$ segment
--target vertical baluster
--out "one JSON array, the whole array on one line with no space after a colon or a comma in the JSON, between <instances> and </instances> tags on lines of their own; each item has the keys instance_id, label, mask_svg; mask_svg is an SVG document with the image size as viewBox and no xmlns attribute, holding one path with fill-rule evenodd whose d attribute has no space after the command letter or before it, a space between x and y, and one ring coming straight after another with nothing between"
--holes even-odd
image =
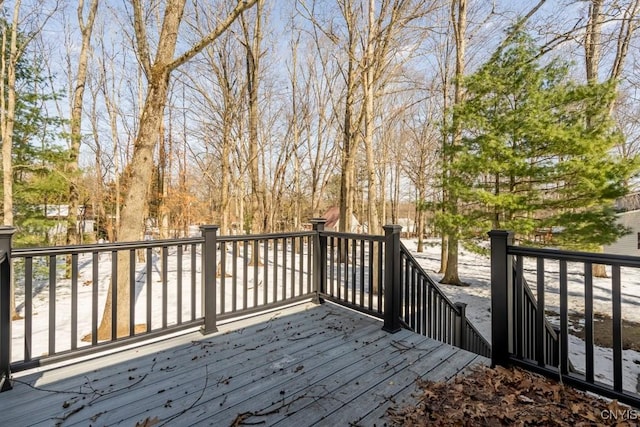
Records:
<instances>
[{"instance_id":1,"label":"vertical baluster","mask_svg":"<svg viewBox=\"0 0 640 427\"><path fill-rule=\"evenodd\" d=\"M263 283L263 295L264 299L263 303L265 306L268 302L268 264L269 262L268 241L266 238L263 243L264 249L264 267L263 276L264 274Z\"/></svg>"},{"instance_id":2,"label":"vertical baluster","mask_svg":"<svg viewBox=\"0 0 640 427\"><path fill-rule=\"evenodd\" d=\"M329 244L330 251L329 259L330 263L329 268L329 282L330 286L329 287L331 296L335 296L336 294L334 291L334 265L336 254L335 252L334 237L329 237Z\"/></svg>"},{"instance_id":3,"label":"vertical baluster","mask_svg":"<svg viewBox=\"0 0 640 427\"><path fill-rule=\"evenodd\" d=\"M536 276L537 280L537 301L536 324L535 330L536 332L536 359L539 366L544 366L545 362L544 358L545 350L545 343L544 339L545 335L545 303L544 258L538 257L537 262Z\"/></svg>"},{"instance_id":4,"label":"vertical baluster","mask_svg":"<svg viewBox=\"0 0 640 427\"><path fill-rule=\"evenodd\" d=\"M300 269L299 274L302 275L302 263L301 263L303 251L301 238L296 237L292 237L291 246L291 297L296 297L296 257L298 254L298 258ZM298 296L302 295L302 282L300 277L298 289ZM297 248L299 248L298 250L299 252L297 254Z\"/></svg>"},{"instance_id":5,"label":"vertical baluster","mask_svg":"<svg viewBox=\"0 0 640 427\"><path fill-rule=\"evenodd\" d=\"M245 241L243 245L243 296L242 303L243 309L247 310L248 304L248 264L249 266L248 248L250 244L250 241Z\"/></svg>"},{"instance_id":6,"label":"vertical baluster","mask_svg":"<svg viewBox=\"0 0 640 427\"><path fill-rule=\"evenodd\" d=\"M78 311L78 254L74 252L71 256L71 350L77 349Z\"/></svg>"},{"instance_id":7,"label":"vertical baluster","mask_svg":"<svg viewBox=\"0 0 640 427\"><path fill-rule=\"evenodd\" d=\"M524 345L523 343L526 339L527 335L531 334L531 330L527 327L530 325L523 325L523 309L524 299L523 295L524 291L523 268L523 260L522 256L516 256L516 270L515 293L514 291L515 301L514 305L515 313L515 319L514 338L516 354L517 357L522 357L524 354Z\"/></svg>"},{"instance_id":8,"label":"vertical baluster","mask_svg":"<svg viewBox=\"0 0 640 427\"><path fill-rule=\"evenodd\" d=\"M337 291L337 298L341 300L341 286L342 288L341 279L341 267L343 260L344 262L343 255L343 238L337 238L337 275L337 281L336 285Z\"/></svg>"},{"instance_id":9,"label":"vertical baluster","mask_svg":"<svg viewBox=\"0 0 640 427\"><path fill-rule=\"evenodd\" d=\"M428 308L427 301L428 285L428 281L424 279L421 287L422 291L421 309L422 321L421 319L422 327L421 334L426 336L428 332L427 331L428 326L427 323L428 316L427 318Z\"/></svg>"},{"instance_id":10,"label":"vertical baluster","mask_svg":"<svg viewBox=\"0 0 640 427\"><path fill-rule=\"evenodd\" d=\"M118 287L119 285L117 277L118 265L118 252L114 250L111 253L111 263L112 271L111 269L112 283L112 296L111 319L111 340L114 341L117 339L118 313L117 307L118 305Z\"/></svg>"},{"instance_id":11,"label":"vertical baluster","mask_svg":"<svg viewBox=\"0 0 640 427\"><path fill-rule=\"evenodd\" d=\"M368 258L367 256L368 262L368 309L371 311L373 308L373 297L375 285L374 280L374 264L373 260L374 252L374 246L375 242L371 239L369 242Z\"/></svg>"},{"instance_id":12,"label":"vertical baluster","mask_svg":"<svg viewBox=\"0 0 640 427\"><path fill-rule=\"evenodd\" d=\"M196 264L196 252L197 248L196 244L192 244L191 247L191 293L191 308L190 306L191 314L191 321L194 321L196 318L196 273L197 269Z\"/></svg>"},{"instance_id":13,"label":"vertical baluster","mask_svg":"<svg viewBox=\"0 0 640 427\"><path fill-rule=\"evenodd\" d=\"M220 263L221 265L219 275L220 273L220 313L223 314L226 312L226 261L227 257L226 242L219 242L220 252Z\"/></svg>"},{"instance_id":14,"label":"vertical baluster","mask_svg":"<svg viewBox=\"0 0 640 427\"><path fill-rule=\"evenodd\" d=\"M99 271L99 252L96 251L92 253L92 303L92 325L91 329L92 333L91 336L92 344L94 347L97 343L98 315L98 293Z\"/></svg>"},{"instance_id":15,"label":"vertical baluster","mask_svg":"<svg viewBox=\"0 0 640 427\"><path fill-rule=\"evenodd\" d=\"M273 302L278 302L278 297L277 293L278 289L278 268L279 264L278 257L278 239L274 238L273 241L273 263L274 261L273 270L273 282L272 286L273 298Z\"/></svg>"},{"instance_id":16,"label":"vertical baluster","mask_svg":"<svg viewBox=\"0 0 640 427\"><path fill-rule=\"evenodd\" d=\"M56 327L56 256L52 254L49 258L49 338L48 355L55 355Z\"/></svg>"},{"instance_id":17,"label":"vertical baluster","mask_svg":"<svg viewBox=\"0 0 640 427\"><path fill-rule=\"evenodd\" d=\"M306 273L307 281L307 293L312 293L312 287L311 282L312 276L311 272L313 268L312 265L312 247L311 236L306 236L307 248L307 263L306 261L307 270L306 268L307 274ZM320 261L322 262L326 269L326 259L324 259ZM326 288L322 291L326 292Z\"/></svg>"},{"instance_id":18,"label":"vertical baluster","mask_svg":"<svg viewBox=\"0 0 640 427\"><path fill-rule=\"evenodd\" d=\"M404 285L402 290L401 295L403 295L403 305L402 303L403 311L403 316L405 323L408 323L408 311L407 307L408 303L408 292L410 287L411 279L411 269L412 267L410 263L408 258L404 257L401 253L401 263L404 258L404 273L403 277L404 281L403 285Z\"/></svg>"},{"instance_id":19,"label":"vertical baluster","mask_svg":"<svg viewBox=\"0 0 640 427\"><path fill-rule=\"evenodd\" d=\"M421 305L422 301L422 289L423 279L421 274L417 283L416 296L416 324L415 331L421 335L423 330L422 325L422 309Z\"/></svg>"},{"instance_id":20,"label":"vertical baluster","mask_svg":"<svg viewBox=\"0 0 640 427\"><path fill-rule=\"evenodd\" d=\"M129 305L130 318L129 327L129 335L132 336L135 334L135 310L136 294L135 257L135 250L133 249L129 251L129 263L130 267L129 282L129 290L130 294Z\"/></svg>"},{"instance_id":21,"label":"vertical baluster","mask_svg":"<svg viewBox=\"0 0 640 427\"><path fill-rule=\"evenodd\" d=\"M351 303L355 305L356 303L356 286L357 280L356 276L357 272L357 240L353 240L352 243L351 271Z\"/></svg>"},{"instance_id":22,"label":"vertical baluster","mask_svg":"<svg viewBox=\"0 0 640 427\"><path fill-rule=\"evenodd\" d=\"M360 240L360 263L359 267L360 281L360 286L359 291L360 289L359 303L360 307L364 308L365 279L365 240Z\"/></svg>"},{"instance_id":23,"label":"vertical baluster","mask_svg":"<svg viewBox=\"0 0 640 427\"><path fill-rule=\"evenodd\" d=\"M384 282L383 269L384 262L383 261L383 255L384 247L383 242L378 242L378 291L379 289L378 296L378 313L382 313L383 308L382 301L382 296L385 292L383 282Z\"/></svg>"},{"instance_id":24,"label":"vertical baluster","mask_svg":"<svg viewBox=\"0 0 640 427\"><path fill-rule=\"evenodd\" d=\"M253 242L252 256L253 262L253 306L254 308L258 306L258 288L259 284L258 280L258 267L260 263L259 244L259 240L255 239Z\"/></svg>"},{"instance_id":25,"label":"vertical baluster","mask_svg":"<svg viewBox=\"0 0 640 427\"><path fill-rule=\"evenodd\" d=\"M28 256L25 260L25 311L24 354L24 361L30 361L32 357L32 336L33 314L33 258Z\"/></svg>"},{"instance_id":26,"label":"vertical baluster","mask_svg":"<svg viewBox=\"0 0 640 427\"><path fill-rule=\"evenodd\" d=\"M234 240L232 243L232 272L231 307L231 312L234 313L237 311L237 305L238 271L237 265L238 253L238 242Z\"/></svg>"},{"instance_id":27,"label":"vertical baluster","mask_svg":"<svg viewBox=\"0 0 640 427\"><path fill-rule=\"evenodd\" d=\"M304 295L304 253L305 255L304 241L305 237L301 236L298 241L299 249L298 258L299 264L298 269L299 291L299 295ZM307 252L309 252L311 248L307 247Z\"/></svg>"},{"instance_id":28,"label":"vertical baluster","mask_svg":"<svg viewBox=\"0 0 640 427\"><path fill-rule=\"evenodd\" d=\"M287 298L287 243L288 239L284 236L282 239L282 269L283 267L282 276L282 299L284 302Z\"/></svg>"},{"instance_id":29,"label":"vertical baluster","mask_svg":"<svg viewBox=\"0 0 640 427\"><path fill-rule=\"evenodd\" d=\"M183 277L183 245L177 245L177 252L177 289L176 312L177 314L176 321L178 325L182 324L183 300L183 293L182 289Z\"/></svg>"},{"instance_id":30,"label":"vertical baluster","mask_svg":"<svg viewBox=\"0 0 640 427\"><path fill-rule=\"evenodd\" d=\"M168 263L168 247L163 245L161 249L162 257L161 261L162 275L161 279L162 283L162 329L166 329L168 324Z\"/></svg>"},{"instance_id":31,"label":"vertical baluster","mask_svg":"<svg viewBox=\"0 0 640 427\"><path fill-rule=\"evenodd\" d=\"M152 276L153 272L152 265L152 248L148 247L146 250L146 331L149 332L152 330Z\"/></svg>"},{"instance_id":32,"label":"vertical baluster","mask_svg":"<svg viewBox=\"0 0 640 427\"><path fill-rule=\"evenodd\" d=\"M587 382L592 383L594 382L594 352L593 303L593 286L592 263L588 262L584 262L585 298L585 352L585 378Z\"/></svg>"},{"instance_id":33,"label":"vertical baluster","mask_svg":"<svg viewBox=\"0 0 640 427\"><path fill-rule=\"evenodd\" d=\"M621 280L620 265L612 265L612 311L613 333L613 375L614 391L618 392L622 392L623 388L622 377L622 328L621 305Z\"/></svg>"},{"instance_id":34,"label":"vertical baluster","mask_svg":"<svg viewBox=\"0 0 640 427\"><path fill-rule=\"evenodd\" d=\"M418 272L415 266L412 270L412 274L410 294L410 314L409 312L410 320L410 325L414 330L416 326L416 310L415 312L416 304L416 290L418 279Z\"/></svg>"},{"instance_id":35,"label":"vertical baluster","mask_svg":"<svg viewBox=\"0 0 640 427\"><path fill-rule=\"evenodd\" d=\"M566 260L560 260L560 335L558 338L558 342L560 345L560 370L562 375L568 374L569 367L568 344L568 293L567 270L567 264Z\"/></svg>"}]
</instances>

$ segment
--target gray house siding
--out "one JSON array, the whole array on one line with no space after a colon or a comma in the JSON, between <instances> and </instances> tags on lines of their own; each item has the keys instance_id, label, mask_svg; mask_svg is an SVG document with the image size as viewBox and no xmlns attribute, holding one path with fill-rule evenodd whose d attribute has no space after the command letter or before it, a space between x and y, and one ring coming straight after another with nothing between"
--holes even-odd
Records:
<instances>
[{"instance_id":1,"label":"gray house siding","mask_svg":"<svg viewBox=\"0 0 640 427\"><path fill-rule=\"evenodd\" d=\"M618 222L629 229L630 233L620 238L613 244L604 246L604 253L626 255L640 256L640 251L639 247L640 241L640 210L634 210L618 214Z\"/></svg>"}]
</instances>

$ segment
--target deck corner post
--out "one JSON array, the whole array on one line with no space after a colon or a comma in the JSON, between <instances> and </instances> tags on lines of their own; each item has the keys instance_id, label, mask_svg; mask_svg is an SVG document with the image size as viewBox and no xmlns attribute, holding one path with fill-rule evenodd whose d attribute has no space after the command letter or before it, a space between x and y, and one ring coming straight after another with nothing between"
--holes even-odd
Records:
<instances>
[{"instance_id":1,"label":"deck corner post","mask_svg":"<svg viewBox=\"0 0 640 427\"><path fill-rule=\"evenodd\" d=\"M465 346L466 342L466 310L467 304L462 302L457 302L453 305L456 307L457 311L455 318L454 330L455 336L455 345L461 348L466 350Z\"/></svg>"},{"instance_id":2,"label":"deck corner post","mask_svg":"<svg viewBox=\"0 0 640 427\"><path fill-rule=\"evenodd\" d=\"M323 218L315 218L310 220L315 233L314 237L313 262L313 277L314 291L313 302L317 304L324 302L321 296L326 293L326 279L327 240L326 236L322 235L327 220Z\"/></svg>"},{"instance_id":3,"label":"deck corner post","mask_svg":"<svg viewBox=\"0 0 640 427\"><path fill-rule=\"evenodd\" d=\"M384 287L383 291L384 299L384 324L382 329L390 333L395 333L401 330L400 317L401 294L400 235L402 228L400 225L385 225L383 228L385 233L384 240Z\"/></svg>"},{"instance_id":4,"label":"deck corner post","mask_svg":"<svg viewBox=\"0 0 640 427\"><path fill-rule=\"evenodd\" d=\"M10 370L11 354L11 323L12 319L11 306L11 301L12 295L11 288L12 284L11 271L11 257L12 237L15 232L15 228L11 227L0 227L0 331L0 393L12 389L10 378L11 374Z\"/></svg>"},{"instance_id":5,"label":"deck corner post","mask_svg":"<svg viewBox=\"0 0 640 427\"><path fill-rule=\"evenodd\" d=\"M510 332L513 328L512 321L512 300L511 296L513 287L513 264L512 257L508 255L508 247L514 244L513 232L504 230L493 230L488 233L491 241L490 255L491 285L491 331L492 341L491 362L492 366L508 364L509 354L512 347L512 336Z\"/></svg>"},{"instance_id":6,"label":"deck corner post","mask_svg":"<svg viewBox=\"0 0 640 427\"><path fill-rule=\"evenodd\" d=\"M202 313L204 318L204 322L200 330L203 335L218 332L216 321L217 313L217 284L216 280L217 272L217 233L219 229L219 225L204 225L200 227L204 240L201 257L202 265L201 271L202 283Z\"/></svg>"}]
</instances>

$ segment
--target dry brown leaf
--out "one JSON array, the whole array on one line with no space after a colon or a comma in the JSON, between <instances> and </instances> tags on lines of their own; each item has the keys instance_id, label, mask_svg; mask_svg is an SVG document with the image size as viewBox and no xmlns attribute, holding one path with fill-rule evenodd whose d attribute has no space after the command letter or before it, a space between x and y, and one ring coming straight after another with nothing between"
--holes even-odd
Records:
<instances>
[{"instance_id":1,"label":"dry brown leaf","mask_svg":"<svg viewBox=\"0 0 640 427\"><path fill-rule=\"evenodd\" d=\"M147 417L146 419L141 422L137 422L134 427L151 427L160 423L160 421L157 416L152 418L151 417Z\"/></svg>"}]
</instances>

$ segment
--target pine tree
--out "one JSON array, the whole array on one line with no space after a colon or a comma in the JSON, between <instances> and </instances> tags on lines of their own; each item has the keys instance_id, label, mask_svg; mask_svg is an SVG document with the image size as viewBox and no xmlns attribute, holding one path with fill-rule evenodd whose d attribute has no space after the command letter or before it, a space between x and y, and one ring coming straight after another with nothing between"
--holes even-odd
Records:
<instances>
[{"instance_id":1,"label":"pine tree","mask_svg":"<svg viewBox=\"0 0 640 427\"><path fill-rule=\"evenodd\" d=\"M461 208L457 216L445 215L439 221L459 224L466 237L483 236L492 228L514 230L520 240L531 241L537 230L554 230L552 245L589 250L614 241L626 231L616 223L613 201L627 192L624 184L637 169L637 162L620 159L612 151L621 136L616 133L607 113L614 90L611 84L580 85L569 79L569 64L557 58L545 63L540 62L538 50L530 37L523 33L515 33L508 44L499 49L486 64L463 81L467 97L455 110L463 131L462 144L451 147L454 173L448 185L460 195Z\"/></svg>"},{"instance_id":2,"label":"pine tree","mask_svg":"<svg viewBox=\"0 0 640 427\"><path fill-rule=\"evenodd\" d=\"M43 75L39 57L23 55L18 61L16 69L16 89L15 122L13 131L12 144L13 206L15 231L14 245L18 247L42 245L48 243L48 232L57 224L57 218L47 217L47 206L65 204L68 182L62 171L64 161L67 155L66 148L59 144L62 121L61 118L49 116L45 104L57 95L49 91Z\"/></svg>"}]
</instances>

